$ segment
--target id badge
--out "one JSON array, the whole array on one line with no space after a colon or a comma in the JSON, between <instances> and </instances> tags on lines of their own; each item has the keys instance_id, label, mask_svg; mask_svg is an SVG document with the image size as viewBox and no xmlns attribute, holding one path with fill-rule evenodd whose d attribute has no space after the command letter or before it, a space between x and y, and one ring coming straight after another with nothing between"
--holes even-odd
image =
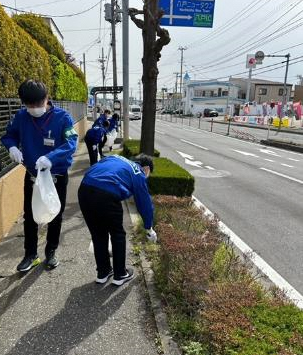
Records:
<instances>
[{"instance_id":1,"label":"id badge","mask_svg":"<svg viewBox=\"0 0 303 355\"><path fill-rule=\"evenodd\" d=\"M51 138L44 138L44 144L45 146L49 146L51 147L55 146L55 140Z\"/></svg>"}]
</instances>

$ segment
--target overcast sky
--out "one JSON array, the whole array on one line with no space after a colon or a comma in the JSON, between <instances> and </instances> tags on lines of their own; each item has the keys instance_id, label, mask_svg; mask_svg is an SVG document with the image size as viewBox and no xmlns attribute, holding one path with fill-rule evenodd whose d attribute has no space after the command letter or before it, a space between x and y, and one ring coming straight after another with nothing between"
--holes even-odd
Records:
<instances>
[{"instance_id":1,"label":"overcast sky","mask_svg":"<svg viewBox=\"0 0 303 355\"><path fill-rule=\"evenodd\" d=\"M168 27L172 42L162 50L162 57L159 63L159 72L158 88L167 87L169 91L173 90L176 72L180 72L180 46L188 48L184 52L184 73L186 70L192 79L213 79L234 76L246 77L245 69L246 54L262 50L267 54L285 55L289 52L291 57L288 79L288 83L297 83L297 74L303 74L303 0L216 0L215 7L214 24L212 29L204 28ZM87 68L87 80L89 85L102 85L100 64L98 60L103 46L106 56L109 52L110 34L110 24L104 20L104 3L109 1L103 0L101 19L99 5L88 12L74 17L53 18L64 36L64 47L73 54L79 63L82 57L82 53L86 52ZM2 4L14 7L16 2L17 8L49 15L62 15L76 13L89 8L99 1L96 0L2 0ZM141 60L142 54L142 37L141 32L130 20L130 86L133 96L138 96L138 82L141 78L142 68ZM274 64L282 62L284 58L265 58L262 65L258 66L256 73L260 72L257 77L269 80L283 81L285 71L284 67L278 69ZM120 22L117 26L117 50L118 84L122 86L122 27ZM112 85L112 65L111 60L108 65L106 85ZM130 7L142 8L142 1L136 0L130 0Z\"/></svg>"}]
</instances>

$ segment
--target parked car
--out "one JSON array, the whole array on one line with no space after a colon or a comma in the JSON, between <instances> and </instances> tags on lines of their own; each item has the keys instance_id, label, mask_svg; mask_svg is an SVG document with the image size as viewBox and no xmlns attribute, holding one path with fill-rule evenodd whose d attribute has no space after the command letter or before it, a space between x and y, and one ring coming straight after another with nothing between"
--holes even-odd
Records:
<instances>
[{"instance_id":1,"label":"parked car","mask_svg":"<svg viewBox=\"0 0 303 355\"><path fill-rule=\"evenodd\" d=\"M173 114L173 110L167 109L163 109L159 112L162 114Z\"/></svg>"},{"instance_id":2,"label":"parked car","mask_svg":"<svg viewBox=\"0 0 303 355\"><path fill-rule=\"evenodd\" d=\"M179 113L183 115L183 109L178 109L173 112L175 114L179 114Z\"/></svg>"},{"instance_id":3,"label":"parked car","mask_svg":"<svg viewBox=\"0 0 303 355\"><path fill-rule=\"evenodd\" d=\"M203 116L204 117L218 117L219 114L218 113L216 110L206 109L204 109Z\"/></svg>"},{"instance_id":4,"label":"parked car","mask_svg":"<svg viewBox=\"0 0 303 355\"><path fill-rule=\"evenodd\" d=\"M141 107L137 105L130 105L129 112L129 119L132 120L140 120L142 115L141 111Z\"/></svg>"}]
</instances>

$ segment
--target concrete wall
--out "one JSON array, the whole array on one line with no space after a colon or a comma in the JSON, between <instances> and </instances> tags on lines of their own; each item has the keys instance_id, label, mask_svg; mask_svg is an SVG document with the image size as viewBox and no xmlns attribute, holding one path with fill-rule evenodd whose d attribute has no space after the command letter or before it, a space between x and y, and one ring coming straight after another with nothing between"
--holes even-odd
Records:
<instances>
[{"instance_id":1,"label":"concrete wall","mask_svg":"<svg viewBox=\"0 0 303 355\"><path fill-rule=\"evenodd\" d=\"M15 222L22 216L23 210L23 189L24 185L23 181L24 179L25 171L24 167L19 165L0 178L0 241L6 236ZM88 123L86 118L75 124L75 128L79 135L79 140L83 139L86 131Z\"/></svg>"}]
</instances>

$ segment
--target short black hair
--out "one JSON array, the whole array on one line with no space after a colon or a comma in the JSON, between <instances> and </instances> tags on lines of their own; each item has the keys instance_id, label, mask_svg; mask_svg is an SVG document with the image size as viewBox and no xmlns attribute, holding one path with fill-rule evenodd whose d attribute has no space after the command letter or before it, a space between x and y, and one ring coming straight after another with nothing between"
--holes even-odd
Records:
<instances>
[{"instance_id":1,"label":"short black hair","mask_svg":"<svg viewBox=\"0 0 303 355\"><path fill-rule=\"evenodd\" d=\"M153 158L150 156L142 153L138 155L134 158L134 161L140 165L142 167L148 166L150 168L150 172L152 173L154 169Z\"/></svg>"},{"instance_id":2,"label":"short black hair","mask_svg":"<svg viewBox=\"0 0 303 355\"><path fill-rule=\"evenodd\" d=\"M107 120L106 119L103 123L103 127L106 128L108 128L110 126L110 122Z\"/></svg>"},{"instance_id":3,"label":"short black hair","mask_svg":"<svg viewBox=\"0 0 303 355\"><path fill-rule=\"evenodd\" d=\"M43 82L32 80L31 79L23 82L20 86L18 90L18 93L21 100L25 105L28 104L39 104L45 100L47 98L48 94L48 90L46 86Z\"/></svg>"},{"instance_id":4,"label":"short black hair","mask_svg":"<svg viewBox=\"0 0 303 355\"><path fill-rule=\"evenodd\" d=\"M104 112L104 114L110 114L111 112L109 109L105 109Z\"/></svg>"}]
</instances>

